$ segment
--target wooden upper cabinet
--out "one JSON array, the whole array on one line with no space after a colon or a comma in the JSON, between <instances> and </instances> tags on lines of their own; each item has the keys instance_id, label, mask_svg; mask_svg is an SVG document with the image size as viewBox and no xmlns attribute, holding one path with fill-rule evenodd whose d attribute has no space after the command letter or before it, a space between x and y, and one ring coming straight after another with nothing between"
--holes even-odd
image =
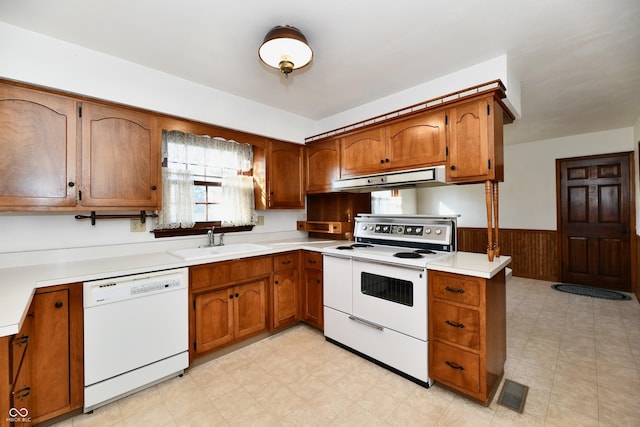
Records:
<instances>
[{"instance_id":1,"label":"wooden upper cabinet","mask_svg":"<svg viewBox=\"0 0 640 427\"><path fill-rule=\"evenodd\" d=\"M306 193L317 193L330 192L332 189L332 184L333 180L340 178L340 139L333 139L307 145L305 157Z\"/></svg>"},{"instance_id":2,"label":"wooden upper cabinet","mask_svg":"<svg viewBox=\"0 0 640 427\"><path fill-rule=\"evenodd\" d=\"M345 136L341 140L342 176L359 175L384 172L392 170L413 169L442 164L446 162L446 136L445 111L435 111L412 116L403 120L394 121L390 124L361 131Z\"/></svg>"},{"instance_id":3,"label":"wooden upper cabinet","mask_svg":"<svg viewBox=\"0 0 640 427\"><path fill-rule=\"evenodd\" d=\"M161 193L160 156L161 136L156 123L156 119L152 114L89 103L84 103L82 107L82 193L81 204L85 207L101 207L151 209L161 209Z\"/></svg>"},{"instance_id":4,"label":"wooden upper cabinet","mask_svg":"<svg viewBox=\"0 0 640 427\"><path fill-rule=\"evenodd\" d=\"M77 151L76 138L76 102L70 98L32 90L0 83L0 209L20 209L31 210L40 208L63 207L72 207L76 205L76 155Z\"/></svg>"},{"instance_id":5,"label":"wooden upper cabinet","mask_svg":"<svg viewBox=\"0 0 640 427\"><path fill-rule=\"evenodd\" d=\"M503 110L500 104L491 96L464 103L449 109L449 113L447 130L448 134L448 156L446 164L447 182L480 182L488 180L502 181L504 177L503 150Z\"/></svg>"},{"instance_id":6,"label":"wooden upper cabinet","mask_svg":"<svg viewBox=\"0 0 640 427\"><path fill-rule=\"evenodd\" d=\"M389 125L387 128L389 168L417 168L430 165L443 164L446 160L445 111L421 115Z\"/></svg>"},{"instance_id":7,"label":"wooden upper cabinet","mask_svg":"<svg viewBox=\"0 0 640 427\"><path fill-rule=\"evenodd\" d=\"M341 140L341 174L343 177L353 175L358 175L383 171L386 167L385 162L386 154L385 127L379 127L377 128L369 129L345 136Z\"/></svg>"},{"instance_id":8,"label":"wooden upper cabinet","mask_svg":"<svg viewBox=\"0 0 640 427\"><path fill-rule=\"evenodd\" d=\"M254 186L256 209L262 210L267 209L304 209L304 155L304 146L300 144L268 140L263 148L254 147Z\"/></svg>"}]
</instances>

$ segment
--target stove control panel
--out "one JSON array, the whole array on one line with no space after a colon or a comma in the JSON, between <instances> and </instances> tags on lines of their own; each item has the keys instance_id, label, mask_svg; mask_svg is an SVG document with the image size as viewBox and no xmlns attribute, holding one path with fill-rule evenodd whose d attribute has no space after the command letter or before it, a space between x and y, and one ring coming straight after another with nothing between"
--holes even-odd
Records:
<instances>
[{"instance_id":1,"label":"stove control panel","mask_svg":"<svg viewBox=\"0 0 640 427\"><path fill-rule=\"evenodd\" d=\"M356 237L362 237L379 238L388 240L393 239L410 241L433 242L449 244L451 237L451 224L411 224L383 223L377 222L375 223L362 223L357 226L356 231Z\"/></svg>"}]
</instances>

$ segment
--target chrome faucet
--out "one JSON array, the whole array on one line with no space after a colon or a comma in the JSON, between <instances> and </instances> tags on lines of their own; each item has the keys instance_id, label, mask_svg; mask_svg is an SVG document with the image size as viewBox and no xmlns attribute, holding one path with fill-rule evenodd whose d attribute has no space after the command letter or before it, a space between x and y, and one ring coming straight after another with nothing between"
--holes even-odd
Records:
<instances>
[{"instance_id":1,"label":"chrome faucet","mask_svg":"<svg viewBox=\"0 0 640 427\"><path fill-rule=\"evenodd\" d=\"M210 247L217 246L223 246L224 244L224 233L220 233L219 238L219 240L217 244L215 242L215 233L214 235L215 226L212 226L210 230L207 232L209 240L209 245Z\"/></svg>"}]
</instances>

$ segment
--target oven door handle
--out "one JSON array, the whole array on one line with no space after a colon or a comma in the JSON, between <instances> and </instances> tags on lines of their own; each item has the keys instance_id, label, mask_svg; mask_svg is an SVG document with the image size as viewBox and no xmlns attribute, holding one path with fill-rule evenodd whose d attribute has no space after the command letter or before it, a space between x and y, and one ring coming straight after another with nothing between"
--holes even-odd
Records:
<instances>
[{"instance_id":1,"label":"oven door handle","mask_svg":"<svg viewBox=\"0 0 640 427\"><path fill-rule=\"evenodd\" d=\"M371 327L380 331L384 331L384 327L375 323L366 320L352 315L351 314L348 318L354 321L358 322L366 326L367 326Z\"/></svg>"}]
</instances>

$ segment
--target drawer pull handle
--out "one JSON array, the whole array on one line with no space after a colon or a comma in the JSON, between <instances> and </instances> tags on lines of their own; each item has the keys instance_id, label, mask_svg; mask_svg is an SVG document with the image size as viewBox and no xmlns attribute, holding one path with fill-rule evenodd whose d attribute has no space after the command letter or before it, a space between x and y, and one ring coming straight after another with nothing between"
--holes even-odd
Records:
<instances>
[{"instance_id":1,"label":"drawer pull handle","mask_svg":"<svg viewBox=\"0 0 640 427\"><path fill-rule=\"evenodd\" d=\"M445 364L450 367L454 369L462 371L463 369L464 371L464 367L460 365L453 363L449 361L445 361Z\"/></svg>"},{"instance_id":2,"label":"drawer pull handle","mask_svg":"<svg viewBox=\"0 0 640 427\"><path fill-rule=\"evenodd\" d=\"M452 288L448 286L444 288L446 289L445 290L449 292L463 294L465 290L461 289Z\"/></svg>"},{"instance_id":3,"label":"drawer pull handle","mask_svg":"<svg viewBox=\"0 0 640 427\"><path fill-rule=\"evenodd\" d=\"M459 328L461 329L465 327L465 325L461 323L452 322L448 320L446 320L445 323L453 327Z\"/></svg>"},{"instance_id":4,"label":"drawer pull handle","mask_svg":"<svg viewBox=\"0 0 640 427\"><path fill-rule=\"evenodd\" d=\"M291 264L292 262L293 261L289 259L289 260L282 261L281 264L284 265Z\"/></svg>"},{"instance_id":5,"label":"drawer pull handle","mask_svg":"<svg viewBox=\"0 0 640 427\"><path fill-rule=\"evenodd\" d=\"M383 331L384 327L375 323L360 318L352 315L348 317L350 318L349 319L370 327L375 329L379 331Z\"/></svg>"},{"instance_id":6,"label":"drawer pull handle","mask_svg":"<svg viewBox=\"0 0 640 427\"><path fill-rule=\"evenodd\" d=\"M15 340L15 344L19 347L20 347L27 344L29 340L29 336L27 335L23 335L21 336Z\"/></svg>"},{"instance_id":7,"label":"drawer pull handle","mask_svg":"<svg viewBox=\"0 0 640 427\"><path fill-rule=\"evenodd\" d=\"M24 387L20 389L15 391L12 393L14 397L20 399L18 400L22 400L30 395L31 388L28 386L24 386Z\"/></svg>"},{"instance_id":8,"label":"drawer pull handle","mask_svg":"<svg viewBox=\"0 0 640 427\"><path fill-rule=\"evenodd\" d=\"M307 261L311 264L316 264L317 262L316 260L310 259Z\"/></svg>"}]
</instances>

